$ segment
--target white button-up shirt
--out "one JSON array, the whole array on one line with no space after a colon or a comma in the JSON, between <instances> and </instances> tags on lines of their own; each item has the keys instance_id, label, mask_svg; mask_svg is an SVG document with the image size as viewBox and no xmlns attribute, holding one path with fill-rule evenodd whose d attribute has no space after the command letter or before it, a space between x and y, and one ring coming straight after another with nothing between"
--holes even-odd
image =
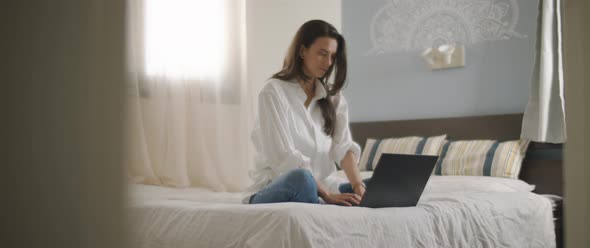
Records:
<instances>
[{"instance_id":1,"label":"white button-up shirt","mask_svg":"<svg viewBox=\"0 0 590 248\"><path fill-rule=\"evenodd\" d=\"M332 193L339 193L338 186L342 181L330 176L336 169L334 161L339 163L350 149L355 155L358 163L361 151L360 146L352 140L349 128L348 115L348 107L345 99L341 94L335 107L336 113L334 136L330 137L323 131L324 119L317 100L327 97L327 92L320 82L316 82L316 87L315 95L306 109L305 104L307 96L302 87L295 81L291 82L278 79L269 79L259 94L258 99L258 112L251 138L256 150L255 163L255 169L249 173L254 182L247 192L249 196L243 201L248 202L250 196L258 191L282 174L299 167L307 169L312 172L312 175L326 186L328 191Z\"/></svg>"}]
</instances>

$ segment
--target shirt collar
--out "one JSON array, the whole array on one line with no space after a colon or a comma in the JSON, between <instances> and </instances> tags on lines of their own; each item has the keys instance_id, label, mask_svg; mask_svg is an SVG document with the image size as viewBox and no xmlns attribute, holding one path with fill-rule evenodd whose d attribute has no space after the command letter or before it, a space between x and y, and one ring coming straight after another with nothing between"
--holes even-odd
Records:
<instances>
[{"instance_id":1,"label":"shirt collar","mask_svg":"<svg viewBox=\"0 0 590 248\"><path fill-rule=\"evenodd\" d=\"M326 97L327 96L327 92L322 83L318 80L316 80L315 95L312 101L318 100ZM307 99L307 95L304 90L299 83L295 80L293 80L294 85L297 89L298 96L304 101Z\"/></svg>"},{"instance_id":2,"label":"shirt collar","mask_svg":"<svg viewBox=\"0 0 590 248\"><path fill-rule=\"evenodd\" d=\"M315 97L315 99L321 99L326 97L327 96L327 92L325 88L322 83L321 84L319 80L316 80Z\"/></svg>"}]
</instances>

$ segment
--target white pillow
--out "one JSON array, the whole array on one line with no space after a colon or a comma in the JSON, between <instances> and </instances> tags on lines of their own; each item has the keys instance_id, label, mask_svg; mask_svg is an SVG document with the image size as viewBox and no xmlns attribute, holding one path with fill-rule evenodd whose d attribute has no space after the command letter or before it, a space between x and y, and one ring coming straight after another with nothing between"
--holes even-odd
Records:
<instances>
[{"instance_id":1,"label":"white pillow","mask_svg":"<svg viewBox=\"0 0 590 248\"><path fill-rule=\"evenodd\" d=\"M436 176L434 175L430 177L424 191L426 193L459 193L482 192L530 192L534 190L535 186L518 179L483 176ZM342 182L347 182L346 176L343 170L340 170L332 174ZM361 171L361 178L368 178L372 177L373 171Z\"/></svg>"},{"instance_id":2,"label":"white pillow","mask_svg":"<svg viewBox=\"0 0 590 248\"><path fill-rule=\"evenodd\" d=\"M447 193L451 192L460 193L483 192L531 192L536 187L518 179L481 176L431 176L426 186L424 191L430 193Z\"/></svg>"}]
</instances>

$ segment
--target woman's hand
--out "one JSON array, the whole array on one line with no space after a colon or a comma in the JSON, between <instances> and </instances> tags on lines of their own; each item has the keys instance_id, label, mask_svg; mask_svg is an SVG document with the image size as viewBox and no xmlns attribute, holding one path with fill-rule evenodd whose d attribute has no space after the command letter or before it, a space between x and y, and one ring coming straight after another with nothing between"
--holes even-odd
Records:
<instances>
[{"instance_id":1,"label":"woman's hand","mask_svg":"<svg viewBox=\"0 0 590 248\"><path fill-rule=\"evenodd\" d=\"M353 190L357 196L358 195L362 200L362 198L366 190L365 185L365 184L361 182L362 183L355 184L357 185L352 185Z\"/></svg>"},{"instance_id":2,"label":"woman's hand","mask_svg":"<svg viewBox=\"0 0 590 248\"><path fill-rule=\"evenodd\" d=\"M360 202L361 198L357 195L355 194L346 193L342 194L330 194L325 197L324 196L324 201L329 204L341 205L346 206L355 206L360 204Z\"/></svg>"}]
</instances>

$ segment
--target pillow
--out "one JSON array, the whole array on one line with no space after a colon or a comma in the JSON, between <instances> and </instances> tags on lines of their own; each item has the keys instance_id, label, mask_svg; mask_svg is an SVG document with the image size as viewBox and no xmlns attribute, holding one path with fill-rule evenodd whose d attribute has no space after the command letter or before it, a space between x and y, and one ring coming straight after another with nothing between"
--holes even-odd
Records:
<instances>
[{"instance_id":1,"label":"pillow","mask_svg":"<svg viewBox=\"0 0 590 248\"><path fill-rule=\"evenodd\" d=\"M449 141L443 146L441 155L434 170L435 175L459 175L482 176L504 177L517 179L530 141L525 139L523 140L518 140L502 142L491 140L477 140Z\"/></svg>"},{"instance_id":2,"label":"pillow","mask_svg":"<svg viewBox=\"0 0 590 248\"><path fill-rule=\"evenodd\" d=\"M487 192L532 192L536 187L518 179L494 177L474 176L431 176L428 181L424 190L424 194L433 193L464 193ZM347 183L348 181L347 177L344 171L341 170L329 175L342 183ZM360 173L362 178L371 178L374 172L370 171L364 171Z\"/></svg>"},{"instance_id":3,"label":"pillow","mask_svg":"<svg viewBox=\"0 0 590 248\"><path fill-rule=\"evenodd\" d=\"M518 179L483 176L431 176L424 190L425 193L464 193L487 192L532 192L536 187Z\"/></svg>"},{"instance_id":4,"label":"pillow","mask_svg":"<svg viewBox=\"0 0 590 248\"><path fill-rule=\"evenodd\" d=\"M382 153L408 154L429 155L438 155L446 139L446 134L444 135L429 137L420 137L414 136L397 138L381 139L367 139L365 146L360 159L359 166L361 171L372 171L376 166L380 158Z\"/></svg>"}]
</instances>

